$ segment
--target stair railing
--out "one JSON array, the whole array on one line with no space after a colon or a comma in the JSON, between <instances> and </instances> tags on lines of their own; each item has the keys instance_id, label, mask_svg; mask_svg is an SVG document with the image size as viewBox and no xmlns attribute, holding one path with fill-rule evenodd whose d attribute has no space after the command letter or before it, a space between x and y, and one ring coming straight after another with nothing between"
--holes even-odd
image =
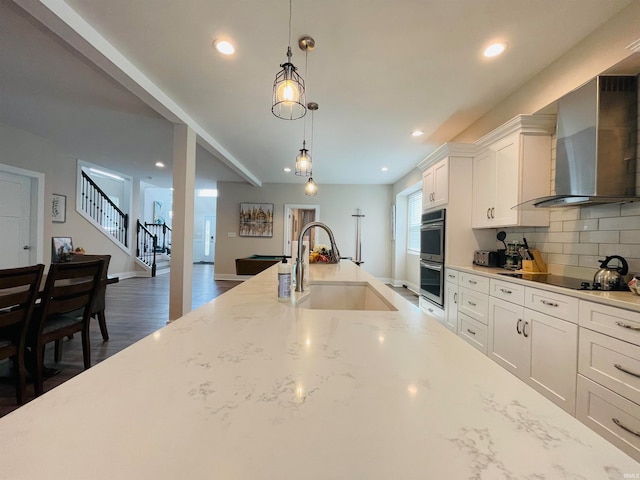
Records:
<instances>
[{"instance_id":1,"label":"stair railing","mask_svg":"<svg viewBox=\"0 0 640 480\"><path fill-rule=\"evenodd\" d=\"M151 276L156 277L156 255L158 248L158 237L137 220L137 228L136 257L141 261L151 267Z\"/></svg>"},{"instance_id":2,"label":"stair railing","mask_svg":"<svg viewBox=\"0 0 640 480\"><path fill-rule=\"evenodd\" d=\"M104 231L128 248L128 234L129 216L117 207L92 179L82 170L82 176L80 189L81 209L103 228Z\"/></svg>"},{"instance_id":3,"label":"stair railing","mask_svg":"<svg viewBox=\"0 0 640 480\"><path fill-rule=\"evenodd\" d=\"M171 254L171 236L172 232L171 228L164 223L149 223L145 222L144 225L149 231L158 236L158 242L157 249L158 253L163 253L169 255Z\"/></svg>"}]
</instances>

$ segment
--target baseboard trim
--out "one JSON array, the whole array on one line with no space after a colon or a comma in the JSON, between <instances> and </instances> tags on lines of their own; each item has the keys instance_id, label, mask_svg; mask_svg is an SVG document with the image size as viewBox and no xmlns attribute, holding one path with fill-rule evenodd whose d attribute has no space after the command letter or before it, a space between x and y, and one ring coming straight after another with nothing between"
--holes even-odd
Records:
<instances>
[{"instance_id":1,"label":"baseboard trim","mask_svg":"<svg viewBox=\"0 0 640 480\"><path fill-rule=\"evenodd\" d=\"M229 281L244 281L250 279L254 277L253 275L247 275L225 274L215 274L214 272L214 280Z\"/></svg>"}]
</instances>

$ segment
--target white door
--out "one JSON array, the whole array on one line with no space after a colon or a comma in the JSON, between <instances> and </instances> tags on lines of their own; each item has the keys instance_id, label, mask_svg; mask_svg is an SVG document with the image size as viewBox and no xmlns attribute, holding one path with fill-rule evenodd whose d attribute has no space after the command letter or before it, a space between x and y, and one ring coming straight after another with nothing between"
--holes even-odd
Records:
<instances>
[{"instance_id":1,"label":"white door","mask_svg":"<svg viewBox=\"0 0 640 480\"><path fill-rule=\"evenodd\" d=\"M216 216L204 216L203 237L203 253L202 257L203 261L207 262L214 263L215 251L215 236Z\"/></svg>"},{"instance_id":2,"label":"white door","mask_svg":"<svg viewBox=\"0 0 640 480\"><path fill-rule=\"evenodd\" d=\"M12 268L26 266L32 263L31 256L31 250L33 246L30 242L30 229L31 221L30 217L31 205L31 180L27 177L4 172L0 172L0 243L3 247L0 254L0 268Z\"/></svg>"}]
</instances>

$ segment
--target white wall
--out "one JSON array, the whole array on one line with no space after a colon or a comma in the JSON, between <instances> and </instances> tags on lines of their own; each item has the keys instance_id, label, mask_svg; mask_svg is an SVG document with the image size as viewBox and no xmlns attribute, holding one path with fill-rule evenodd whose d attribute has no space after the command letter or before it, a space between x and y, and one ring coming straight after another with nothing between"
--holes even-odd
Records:
<instances>
[{"instance_id":1,"label":"white wall","mask_svg":"<svg viewBox=\"0 0 640 480\"><path fill-rule=\"evenodd\" d=\"M71 236L75 247L83 246L88 254L111 254L112 258L109 267L109 274L126 274L135 270L132 259L75 211L76 197L76 185L77 159L62 151L52 142L27 132L0 123L0 163L39 172L45 174L45 206L43 262L48 265L51 260L51 236ZM52 223L49 207L52 193L67 195L66 223Z\"/></svg>"},{"instance_id":2,"label":"white wall","mask_svg":"<svg viewBox=\"0 0 640 480\"><path fill-rule=\"evenodd\" d=\"M418 168L414 168L392 186L396 210L395 221L396 238L392 243L392 281L393 285L398 286L407 285L408 288L418 292L420 286L419 255L415 255L407 253L407 232L408 224L407 195L417 189L422 188L422 173Z\"/></svg>"},{"instance_id":3,"label":"white wall","mask_svg":"<svg viewBox=\"0 0 640 480\"><path fill-rule=\"evenodd\" d=\"M241 183L218 182L215 278L228 278L235 275L235 259L257 254L282 254L284 238L284 204L320 205L319 220L327 225L333 232L341 255L355 257L356 231L355 210L359 208L365 216L361 222L361 228L363 269L384 280L391 278L391 217L392 185L319 185L317 197L304 196L303 184L265 184L260 188ZM239 203L274 203L274 233L272 238L239 237ZM323 231L317 229L319 243L330 243Z\"/></svg>"}]
</instances>

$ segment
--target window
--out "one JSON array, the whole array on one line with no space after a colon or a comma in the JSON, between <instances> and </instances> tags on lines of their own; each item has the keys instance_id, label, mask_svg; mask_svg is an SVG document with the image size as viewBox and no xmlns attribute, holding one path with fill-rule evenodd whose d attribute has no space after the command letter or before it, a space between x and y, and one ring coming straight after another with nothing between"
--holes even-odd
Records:
<instances>
[{"instance_id":1,"label":"window","mask_svg":"<svg viewBox=\"0 0 640 480\"><path fill-rule=\"evenodd\" d=\"M422 208L422 191L420 190L414 192L408 196L408 216L407 249L409 253L416 254L420 254L420 232Z\"/></svg>"}]
</instances>

